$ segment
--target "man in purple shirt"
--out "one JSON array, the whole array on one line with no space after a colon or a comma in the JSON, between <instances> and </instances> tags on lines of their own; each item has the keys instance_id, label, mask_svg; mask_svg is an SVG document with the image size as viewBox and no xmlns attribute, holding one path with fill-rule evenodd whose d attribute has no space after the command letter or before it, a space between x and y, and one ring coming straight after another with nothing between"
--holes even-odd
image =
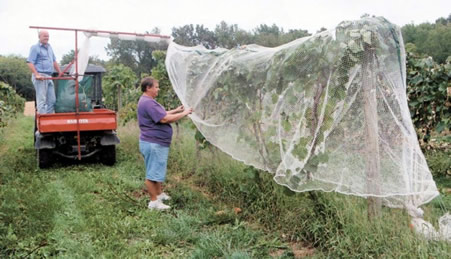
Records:
<instances>
[{"instance_id":1,"label":"man in purple shirt","mask_svg":"<svg viewBox=\"0 0 451 259\"><path fill-rule=\"evenodd\" d=\"M166 177L167 160L172 137L172 130L171 123L179 120L187 115L192 113L192 108L186 110L182 105L173 110L167 111L154 99L158 96L159 89L159 85L158 81L150 77L146 77L141 82L141 89L143 93L139 100L137 110L138 120L140 131L139 145L140 151L145 160L146 174L145 184L150 196L150 201L148 205L148 209L153 209L162 210L171 208L162 202L171 198L168 195L162 192L162 184Z\"/></svg>"},{"instance_id":2,"label":"man in purple shirt","mask_svg":"<svg viewBox=\"0 0 451 259\"><path fill-rule=\"evenodd\" d=\"M27 62L28 66L32 73L32 82L35 88L37 112L41 114L50 113L54 113L54 105L56 101L53 80L45 80L46 77L51 77L55 69L61 77L62 73L57 61L52 48L48 42L49 40L49 33L45 30L41 30L39 33L39 42L31 47Z\"/></svg>"}]
</instances>

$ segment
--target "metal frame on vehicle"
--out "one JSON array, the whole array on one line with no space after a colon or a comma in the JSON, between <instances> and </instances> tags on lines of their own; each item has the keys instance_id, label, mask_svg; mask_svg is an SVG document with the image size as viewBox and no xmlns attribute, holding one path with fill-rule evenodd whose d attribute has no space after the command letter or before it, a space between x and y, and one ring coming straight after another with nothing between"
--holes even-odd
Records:
<instances>
[{"instance_id":1,"label":"metal frame on vehicle","mask_svg":"<svg viewBox=\"0 0 451 259\"><path fill-rule=\"evenodd\" d=\"M38 164L41 166L39 159L40 154L49 156L47 151L56 146L54 133L62 135L72 132L76 132L77 146L77 152L76 159L80 160L84 157L89 156L93 154L82 155L82 149L80 131L89 132L95 131L103 133L100 142L107 147L114 146L120 142L115 133L117 126L117 119L116 112L105 108L95 109L91 112L80 112L79 95L79 76L85 76L79 74L78 53L78 32L86 32L95 35L105 34L114 35L124 35L140 37L148 37L166 40L171 37L155 34L144 34L124 32L67 28L35 26L31 26L28 28L35 29L73 31L75 34L75 51L74 60L64 69L63 73L67 72L70 67L75 63L75 69L74 74L67 76L47 77L43 80L75 80L75 112L65 113L43 114L36 113L36 118L35 147L38 151ZM73 157L63 154L59 154L64 157Z\"/></svg>"}]
</instances>

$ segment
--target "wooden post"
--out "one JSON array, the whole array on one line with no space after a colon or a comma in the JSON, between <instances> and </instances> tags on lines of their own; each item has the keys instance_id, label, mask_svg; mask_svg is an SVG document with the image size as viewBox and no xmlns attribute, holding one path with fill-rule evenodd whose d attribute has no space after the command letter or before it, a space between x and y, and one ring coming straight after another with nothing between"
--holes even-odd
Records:
<instances>
[{"instance_id":1,"label":"wooden post","mask_svg":"<svg viewBox=\"0 0 451 259\"><path fill-rule=\"evenodd\" d=\"M121 89L121 85L119 84L117 84L117 91L118 99L117 103L118 101L117 111L120 111L122 107Z\"/></svg>"},{"instance_id":2,"label":"wooden post","mask_svg":"<svg viewBox=\"0 0 451 259\"><path fill-rule=\"evenodd\" d=\"M366 165L367 187L368 193L374 195L380 194L380 162L378 134L378 125L377 102L376 76L374 72L374 50L366 47L362 67L362 82L364 102L365 128L366 152ZM376 197L368 197L368 218L372 220L380 215L381 207L381 199Z\"/></svg>"}]
</instances>

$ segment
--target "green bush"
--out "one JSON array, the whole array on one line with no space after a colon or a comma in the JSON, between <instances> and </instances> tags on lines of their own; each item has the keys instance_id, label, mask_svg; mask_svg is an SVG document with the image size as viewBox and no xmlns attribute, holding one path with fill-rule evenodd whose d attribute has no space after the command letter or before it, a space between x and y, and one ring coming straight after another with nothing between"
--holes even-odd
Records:
<instances>
[{"instance_id":1,"label":"green bush","mask_svg":"<svg viewBox=\"0 0 451 259\"><path fill-rule=\"evenodd\" d=\"M137 102L136 97L137 95L139 98L139 89L136 89L137 78L133 71L129 67L119 64L108 68L107 74L103 77L103 93L105 100L105 106L109 108L114 110L119 111L126 105L131 102Z\"/></svg>"},{"instance_id":2,"label":"green bush","mask_svg":"<svg viewBox=\"0 0 451 259\"><path fill-rule=\"evenodd\" d=\"M14 86L15 91L22 97L27 98L25 99L31 101L35 99L35 94L34 87L31 80L31 72L27 65L26 58L24 57L14 55L2 56L0 54L0 80L5 83L11 86Z\"/></svg>"},{"instance_id":3,"label":"green bush","mask_svg":"<svg viewBox=\"0 0 451 259\"><path fill-rule=\"evenodd\" d=\"M168 110L173 109L181 105L180 101L177 96L172 86L165 66L166 52L164 51L155 51L151 54L158 64L152 68L151 75L154 78L159 81L160 92L156 100Z\"/></svg>"},{"instance_id":4,"label":"green bush","mask_svg":"<svg viewBox=\"0 0 451 259\"><path fill-rule=\"evenodd\" d=\"M446 176L450 177L451 175L451 150L439 151L441 150L429 150L425 152L426 160L427 158L428 165L434 177L446 177Z\"/></svg>"},{"instance_id":5,"label":"green bush","mask_svg":"<svg viewBox=\"0 0 451 259\"><path fill-rule=\"evenodd\" d=\"M6 126L9 118L13 117L19 112L23 112L25 101L25 99L19 96L12 87L5 83L0 82L0 128Z\"/></svg>"},{"instance_id":6,"label":"green bush","mask_svg":"<svg viewBox=\"0 0 451 259\"><path fill-rule=\"evenodd\" d=\"M407 53L407 92L412 119L415 127L421 131L420 138L428 142L432 131L442 132L443 130L450 129L451 123L451 103L450 96L448 96L449 88L451 88L450 80L451 74L451 58L447 59L446 63L442 64L438 64L430 57L422 58L413 53Z\"/></svg>"}]
</instances>

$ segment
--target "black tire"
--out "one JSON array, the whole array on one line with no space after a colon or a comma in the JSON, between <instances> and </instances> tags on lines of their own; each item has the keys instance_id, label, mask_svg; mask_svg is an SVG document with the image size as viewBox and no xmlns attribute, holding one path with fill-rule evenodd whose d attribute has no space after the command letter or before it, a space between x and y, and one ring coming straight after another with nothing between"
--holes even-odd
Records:
<instances>
[{"instance_id":1,"label":"black tire","mask_svg":"<svg viewBox=\"0 0 451 259\"><path fill-rule=\"evenodd\" d=\"M36 142L36 138L37 124L37 120L36 115L35 113L34 122L34 127L33 134L34 140L33 144L34 146Z\"/></svg>"},{"instance_id":2,"label":"black tire","mask_svg":"<svg viewBox=\"0 0 451 259\"><path fill-rule=\"evenodd\" d=\"M115 145L112 145L108 146L103 146L100 157L102 163L106 165L111 166L115 164L116 162L116 152Z\"/></svg>"},{"instance_id":3,"label":"black tire","mask_svg":"<svg viewBox=\"0 0 451 259\"><path fill-rule=\"evenodd\" d=\"M52 150L50 149L38 149L37 152L37 159L38 167L42 169L50 167L51 163L51 158Z\"/></svg>"}]
</instances>

